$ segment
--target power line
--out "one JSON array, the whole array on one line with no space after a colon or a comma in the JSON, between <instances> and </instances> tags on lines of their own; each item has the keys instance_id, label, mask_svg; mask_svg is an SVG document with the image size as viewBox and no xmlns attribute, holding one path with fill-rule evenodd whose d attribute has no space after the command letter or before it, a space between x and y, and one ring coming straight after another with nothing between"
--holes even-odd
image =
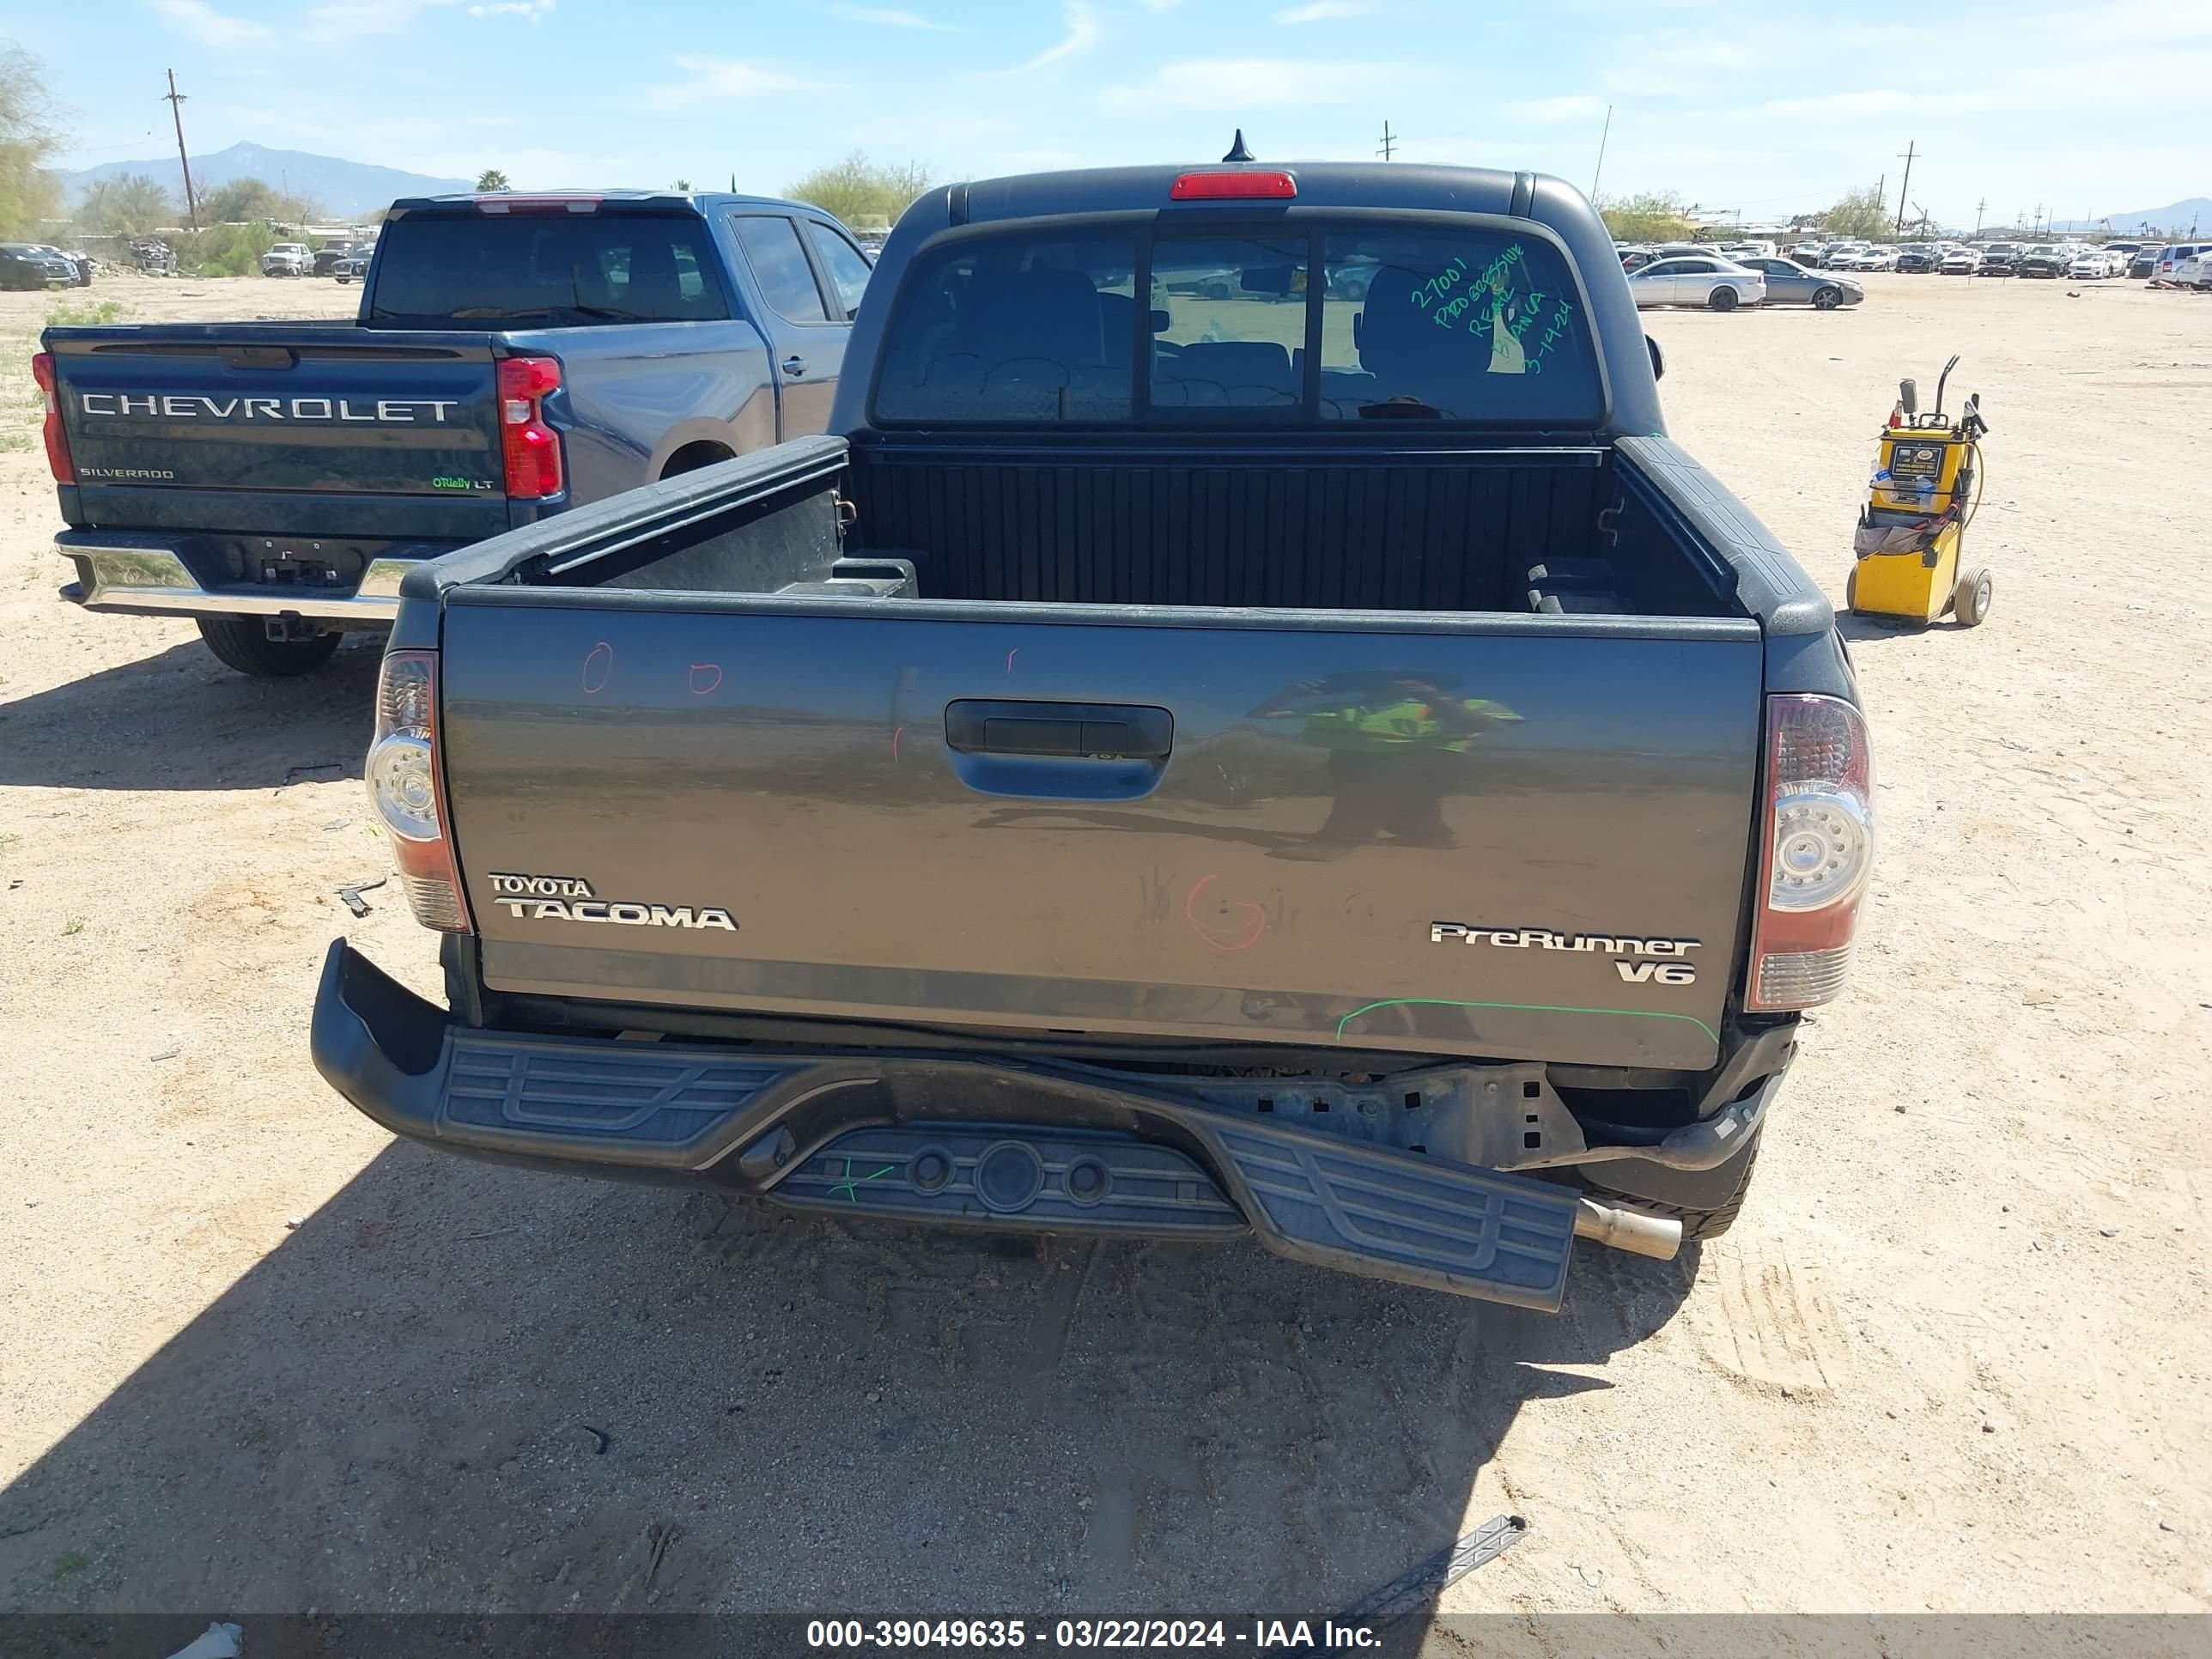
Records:
<instances>
[{"instance_id":1,"label":"power line","mask_svg":"<svg viewBox=\"0 0 2212 1659\"><path fill-rule=\"evenodd\" d=\"M176 91L173 69L167 70L169 89L164 99L171 102L191 227L197 231L197 206L189 167L189 161L181 125L181 105L187 96Z\"/></svg>"},{"instance_id":2,"label":"power line","mask_svg":"<svg viewBox=\"0 0 2212 1659\"><path fill-rule=\"evenodd\" d=\"M1601 133L1596 163L1594 172L1591 198L1594 202L1597 199L1599 180L1601 177L1609 131L1611 116L1614 106L1608 105Z\"/></svg>"}]
</instances>

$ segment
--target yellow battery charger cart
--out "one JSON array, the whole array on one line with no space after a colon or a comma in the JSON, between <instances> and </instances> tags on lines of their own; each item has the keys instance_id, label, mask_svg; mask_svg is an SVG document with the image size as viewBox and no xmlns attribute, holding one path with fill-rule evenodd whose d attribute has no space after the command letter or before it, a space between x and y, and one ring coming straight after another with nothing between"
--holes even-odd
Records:
<instances>
[{"instance_id":1,"label":"yellow battery charger cart","mask_svg":"<svg viewBox=\"0 0 2212 1659\"><path fill-rule=\"evenodd\" d=\"M1852 612L1925 626L1952 612L1962 626L1976 626L1987 617L1993 595L1993 579L1985 567L1964 563L1963 538L1978 506L1982 480L1979 441L1989 430L1978 410L1978 393L1969 397L1955 423L1942 411L1943 389L1960 357L1954 355L1940 377L1934 411L1918 414L1915 381L1901 380L1899 401L1880 437L1877 467L1854 535L1856 562L1847 581L1846 601Z\"/></svg>"}]
</instances>

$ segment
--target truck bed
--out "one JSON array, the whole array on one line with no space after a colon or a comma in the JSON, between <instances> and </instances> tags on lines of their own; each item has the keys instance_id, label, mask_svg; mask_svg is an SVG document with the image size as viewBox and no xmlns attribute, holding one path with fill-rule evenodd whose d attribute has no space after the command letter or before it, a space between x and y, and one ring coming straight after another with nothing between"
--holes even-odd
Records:
<instances>
[{"instance_id":1,"label":"truck bed","mask_svg":"<svg viewBox=\"0 0 2212 1659\"><path fill-rule=\"evenodd\" d=\"M1028 450L901 442L859 448L848 482L859 550L911 558L923 596L969 600L1441 612L1527 611L1555 597L1585 614L1739 616L1726 597L1726 568L1660 520L1652 494L1604 447L1452 450L1383 445L1331 449L1225 445L1206 459L1091 441Z\"/></svg>"}]
</instances>

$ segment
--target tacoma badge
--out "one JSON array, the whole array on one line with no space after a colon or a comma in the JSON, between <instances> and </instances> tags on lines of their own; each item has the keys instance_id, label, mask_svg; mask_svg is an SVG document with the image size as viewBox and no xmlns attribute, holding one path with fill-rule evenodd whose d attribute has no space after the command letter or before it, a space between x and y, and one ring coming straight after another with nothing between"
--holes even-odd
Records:
<instances>
[{"instance_id":1,"label":"tacoma badge","mask_svg":"<svg viewBox=\"0 0 2212 1659\"><path fill-rule=\"evenodd\" d=\"M575 878L494 872L489 877L494 890L494 902L505 908L518 920L563 920L585 922L738 931L728 910L717 907L670 906L656 903L598 900L587 881Z\"/></svg>"}]
</instances>

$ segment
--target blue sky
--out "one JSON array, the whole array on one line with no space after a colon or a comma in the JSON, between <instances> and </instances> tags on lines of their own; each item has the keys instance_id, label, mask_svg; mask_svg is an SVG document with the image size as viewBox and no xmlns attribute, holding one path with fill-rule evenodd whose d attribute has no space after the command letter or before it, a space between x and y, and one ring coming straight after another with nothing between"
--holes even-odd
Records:
<instances>
[{"instance_id":1,"label":"blue sky","mask_svg":"<svg viewBox=\"0 0 2212 1659\"><path fill-rule=\"evenodd\" d=\"M2201 114L2212 78L2212 3L2201 0L1955 0L1899 8L1780 0L6 0L0 31L46 58L76 120L69 166L160 154L170 143L161 72L177 70L196 154L244 139L453 176L501 167L519 186L727 182L769 191L854 147L960 177L1047 167L1217 157L1238 124L1267 159L1368 157L1387 118L1407 159L1548 170L1589 188L1607 105L1614 109L1602 180L1607 192L1662 187L1750 219L1824 206L1845 186L1899 178L1908 138L1920 144L1911 195L1945 221L1969 222L1984 197L1993 222L2036 206L2069 219L2212 193L2212 143Z\"/></svg>"}]
</instances>

